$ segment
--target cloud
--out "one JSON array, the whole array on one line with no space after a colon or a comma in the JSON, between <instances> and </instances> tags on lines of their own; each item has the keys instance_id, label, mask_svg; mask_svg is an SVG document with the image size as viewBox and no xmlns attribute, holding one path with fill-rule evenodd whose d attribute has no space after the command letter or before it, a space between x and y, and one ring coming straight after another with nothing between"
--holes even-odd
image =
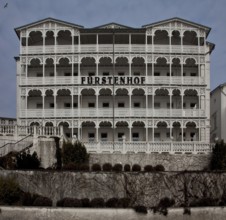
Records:
<instances>
[{"instance_id":1,"label":"cloud","mask_svg":"<svg viewBox=\"0 0 226 220\"><path fill-rule=\"evenodd\" d=\"M19 41L14 31L14 28L20 26L48 17L52 17L74 23L83 25L86 27L92 27L107 23L114 21L129 26L135 27L173 17L179 17L212 27L211 33L208 40L216 44L216 48L211 57L211 87L212 89L221 83L226 81L226 73L225 75L226 64L225 60L226 30L225 26L226 22L226 15L225 11L226 5L226 0L219 0L215 1L211 0L191 0L189 1L175 0L113 0L48 0L30 1L26 0L8 0L8 7L3 9L5 1L0 1L0 104L0 116L16 117L16 90L15 86L16 80L16 66L13 57L19 55Z\"/></svg>"}]
</instances>

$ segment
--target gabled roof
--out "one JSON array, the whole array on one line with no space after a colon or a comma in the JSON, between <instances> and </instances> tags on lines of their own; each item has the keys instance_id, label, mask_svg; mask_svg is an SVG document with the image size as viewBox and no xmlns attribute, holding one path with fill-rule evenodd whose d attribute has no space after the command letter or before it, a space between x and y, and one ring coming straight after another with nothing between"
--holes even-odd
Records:
<instances>
[{"instance_id":1,"label":"gabled roof","mask_svg":"<svg viewBox=\"0 0 226 220\"><path fill-rule=\"evenodd\" d=\"M24 29L27 28L29 28L43 23L47 22L51 21L49 22L54 22L65 25L77 28L79 29L84 28L83 26L76 24L64 21L49 17L50 18L47 18L34 22L28 24L15 28L15 30L18 36L19 36L19 32Z\"/></svg>"},{"instance_id":2,"label":"gabled roof","mask_svg":"<svg viewBox=\"0 0 226 220\"><path fill-rule=\"evenodd\" d=\"M211 29L211 28L197 23L186 20L178 17L173 17L175 18L172 18L156 22L141 26L144 28L152 27L160 25L174 21L177 21L188 24L195 27L205 29L206 33L207 31L207 35L208 35Z\"/></svg>"},{"instance_id":3,"label":"gabled roof","mask_svg":"<svg viewBox=\"0 0 226 220\"><path fill-rule=\"evenodd\" d=\"M112 22L110 23L109 23L99 26L92 28L95 29L133 29L133 27L126 26L118 23Z\"/></svg>"}]
</instances>

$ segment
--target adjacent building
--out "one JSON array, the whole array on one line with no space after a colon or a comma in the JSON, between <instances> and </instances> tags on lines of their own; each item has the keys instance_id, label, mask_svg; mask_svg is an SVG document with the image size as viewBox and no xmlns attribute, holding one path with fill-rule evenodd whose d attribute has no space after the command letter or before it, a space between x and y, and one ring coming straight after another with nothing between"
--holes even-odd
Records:
<instances>
[{"instance_id":1,"label":"adjacent building","mask_svg":"<svg viewBox=\"0 0 226 220\"><path fill-rule=\"evenodd\" d=\"M211 106L210 110L211 116L211 132L210 130L211 138L211 142L216 142L214 141L222 140L226 141L226 95L226 83L220 85L213 90L210 95L211 99Z\"/></svg>"},{"instance_id":2,"label":"adjacent building","mask_svg":"<svg viewBox=\"0 0 226 220\"><path fill-rule=\"evenodd\" d=\"M20 125L35 126L63 126L66 134L70 137L75 136L89 147L95 151L97 147L107 151L120 150L121 142L127 147L126 151L148 151L148 146L152 146L153 151L169 151L169 147L173 146L175 151L191 150L192 143L198 143L197 147L208 146L210 137L210 54L214 48L213 44L208 42L207 38L210 31L209 27L179 18L174 18L145 25L139 28L130 27L115 23L106 24L91 28L51 18L47 18L15 29L20 43L20 55L16 57L17 69L17 120Z\"/></svg>"}]
</instances>

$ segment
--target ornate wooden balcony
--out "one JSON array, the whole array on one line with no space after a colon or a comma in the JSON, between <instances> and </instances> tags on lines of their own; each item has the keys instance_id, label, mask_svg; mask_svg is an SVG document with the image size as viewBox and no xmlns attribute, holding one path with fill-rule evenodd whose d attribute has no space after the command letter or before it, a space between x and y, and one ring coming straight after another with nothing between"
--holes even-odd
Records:
<instances>
[{"instance_id":1,"label":"ornate wooden balcony","mask_svg":"<svg viewBox=\"0 0 226 220\"><path fill-rule=\"evenodd\" d=\"M111 44L95 45L97 44L92 44L88 45L61 45L39 46L34 46L22 47L21 53L24 54L51 54L55 53L59 54L76 53L94 53L92 52L99 53L112 53L113 51L113 45ZM143 45L115 44L114 48L114 52L117 53L147 53L145 52L152 53L174 53L197 54L204 54L205 52L205 47L203 46L197 47L199 46L182 45L184 46L178 45L171 45L173 46L165 45Z\"/></svg>"},{"instance_id":2,"label":"ornate wooden balcony","mask_svg":"<svg viewBox=\"0 0 226 220\"><path fill-rule=\"evenodd\" d=\"M20 113L20 118L38 118L42 117L49 118L56 117L54 118L71 117L80 117L84 118L89 117L87 118L99 117L112 118L113 116L113 109L111 108L81 108L80 110L78 109L58 109L54 110L54 109L40 109L34 109L22 110ZM151 117L178 117L176 118L186 117L190 118L205 117L205 110L197 109L161 109L156 109L154 110L150 108L146 109L147 108L136 108L138 109L130 108L115 108L114 111L114 117L119 118L138 117L142 118Z\"/></svg>"}]
</instances>

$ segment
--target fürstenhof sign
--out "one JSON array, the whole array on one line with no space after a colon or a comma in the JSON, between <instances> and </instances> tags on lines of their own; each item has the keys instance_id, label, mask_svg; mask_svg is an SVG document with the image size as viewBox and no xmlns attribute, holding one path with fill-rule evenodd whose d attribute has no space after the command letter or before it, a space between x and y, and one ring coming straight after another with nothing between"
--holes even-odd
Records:
<instances>
[{"instance_id":1,"label":"f\u00fcrstenhof sign","mask_svg":"<svg viewBox=\"0 0 226 220\"><path fill-rule=\"evenodd\" d=\"M119 85L143 85L145 81L145 77L123 77L125 76L120 77L116 76L117 77L110 76L106 76L98 77L92 76L94 77L88 76L90 77L81 77L81 84L86 85L84 84L91 85L106 85L104 84L110 85L114 85L112 84Z\"/></svg>"}]
</instances>

